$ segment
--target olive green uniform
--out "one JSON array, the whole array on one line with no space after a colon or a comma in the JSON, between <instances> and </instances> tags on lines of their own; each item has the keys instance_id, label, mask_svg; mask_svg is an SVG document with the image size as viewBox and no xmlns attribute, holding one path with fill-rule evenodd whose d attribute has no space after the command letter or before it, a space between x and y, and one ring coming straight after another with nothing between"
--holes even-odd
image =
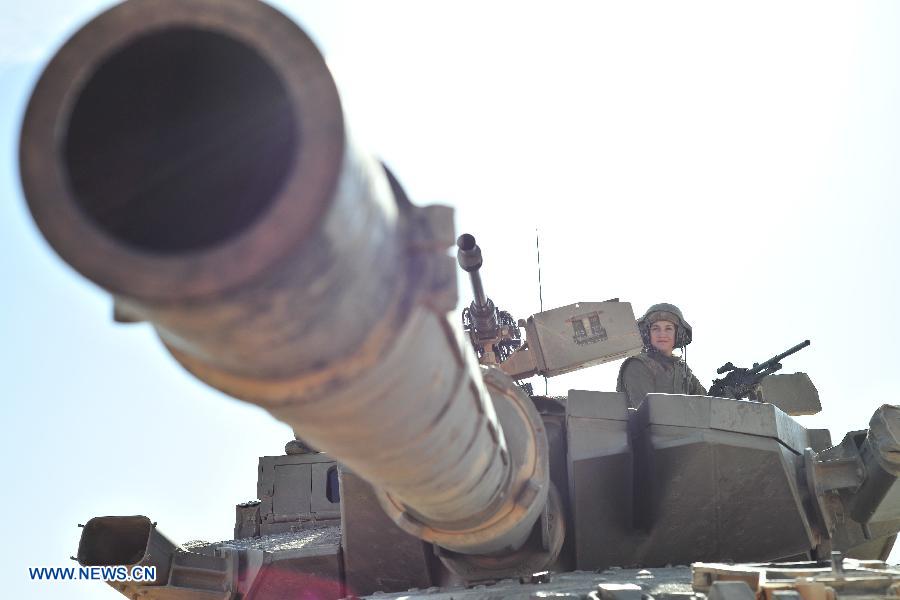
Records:
<instances>
[{"instance_id":1,"label":"olive green uniform","mask_svg":"<svg viewBox=\"0 0 900 600\"><path fill-rule=\"evenodd\" d=\"M682 360L676 357L668 357L658 352L644 350L641 354L627 359L620 368L616 390L626 394L629 407L638 408L648 393L662 393L696 395L706 395L707 391Z\"/></svg>"}]
</instances>

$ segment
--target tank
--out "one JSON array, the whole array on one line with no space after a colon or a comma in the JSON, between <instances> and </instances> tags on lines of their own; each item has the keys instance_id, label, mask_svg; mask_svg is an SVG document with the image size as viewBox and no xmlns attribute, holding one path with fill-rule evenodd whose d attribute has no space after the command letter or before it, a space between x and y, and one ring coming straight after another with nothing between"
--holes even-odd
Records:
<instances>
[{"instance_id":1,"label":"tank","mask_svg":"<svg viewBox=\"0 0 900 600\"><path fill-rule=\"evenodd\" d=\"M228 395L263 408L296 432L282 456L260 457L256 500L236 505L233 541L176 544L146 515L99 516L85 522L76 558L84 568L121 566L154 576L109 583L129 599L235 599L338 598L382 593L403 596L459 597L577 595L627 600L650 596L783 594L889 592L900 574L883 565L900 525L899 408L887 404L875 411L868 430L852 432L835 445L826 430L806 429L791 417L817 406L816 389L804 374L773 375L763 380L762 403L719 397L652 394L635 410L615 391L571 390L566 397L541 396L519 382L530 375L554 376L633 355L642 347L632 307L625 301L575 302L517 320L487 296L479 271L483 257L473 234L454 232L452 208L412 204L397 177L352 141L335 82L314 43L297 25L267 5L243 0L130 0L97 16L62 46L37 83L24 119L20 151L22 182L31 212L46 240L73 268L113 296L117 322L150 322L168 352L195 377ZM470 274L474 299L459 317L457 267Z\"/></svg>"}]
</instances>

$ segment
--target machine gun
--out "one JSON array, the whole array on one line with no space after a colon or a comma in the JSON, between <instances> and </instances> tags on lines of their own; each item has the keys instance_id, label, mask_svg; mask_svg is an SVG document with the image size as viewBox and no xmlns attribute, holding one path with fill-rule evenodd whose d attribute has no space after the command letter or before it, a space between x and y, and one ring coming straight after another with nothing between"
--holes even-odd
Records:
<instances>
[{"instance_id":1,"label":"machine gun","mask_svg":"<svg viewBox=\"0 0 900 600\"><path fill-rule=\"evenodd\" d=\"M465 233L459 236L457 240L458 251L457 258L459 266L469 274L473 290L474 298L470 305L462 310L463 329L468 335L481 363L497 365L507 359L522 343L520 328L510 313L499 309L485 293L479 271L483 263L481 249L477 244L473 235Z\"/></svg>"},{"instance_id":2,"label":"machine gun","mask_svg":"<svg viewBox=\"0 0 900 600\"><path fill-rule=\"evenodd\" d=\"M762 363L754 363L751 368L740 368L729 362L717 369L717 374L729 373L721 379L715 379L708 393L709 396L737 399L743 398L752 394L756 385L760 383L764 378L782 368L780 361L810 345L810 341L806 340L782 353L769 359Z\"/></svg>"}]
</instances>

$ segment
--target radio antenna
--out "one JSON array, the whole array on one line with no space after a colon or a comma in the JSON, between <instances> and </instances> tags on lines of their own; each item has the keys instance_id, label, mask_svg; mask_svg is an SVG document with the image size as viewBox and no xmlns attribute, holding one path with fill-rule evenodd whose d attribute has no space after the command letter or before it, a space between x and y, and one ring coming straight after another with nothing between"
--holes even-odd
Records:
<instances>
[{"instance_id":1,"label":"radio antenna","mask_svg":"<svg viewBox=\"0 0 900 600\"><path fill-rule=\"evenodd\" d=\"M541 272L540 255L540 244L539 231L537 225L535 229L536 235L537 265L538 288L539 294L539 309L541 313L543 311L542 290Z\"/></svg>"},{"instance_id":2,"label":"radio antenna","mask_svg":"<svg viewBox=\"0 0 900 600\"><path fill-rule=\"evenodd\" d=\"M538 286L539 296L539 308L540 312L543 312L542 287L540 255L540 239L538 226L535 227L536 237L537 265ZM545 396L548 396L548 378L544 375L545 389Z\"/></svg>"}]
</instances>

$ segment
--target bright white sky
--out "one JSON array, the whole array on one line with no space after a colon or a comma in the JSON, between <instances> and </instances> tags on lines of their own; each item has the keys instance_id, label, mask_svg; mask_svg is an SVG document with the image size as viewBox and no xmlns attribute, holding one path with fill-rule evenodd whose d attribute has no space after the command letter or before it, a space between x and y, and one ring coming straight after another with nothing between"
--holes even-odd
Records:
<instances>
[{"instance_id":1,"label":"bright white sky","mask_svg":"<svg viewBox=\"0 0 900 600\"><path fill-rule=\"evenodd\" d=\"M678 303L695 329L688 363L706 385L723 362L752 363L809 338L813 345L790 359L785 371L807 371L820 391L824 412L803 424L831 428L835 442L848 430L864 428L876 406L897 401L897 348L900 332L897 228L900 224L900 5L891 2L591 3L456 2L449 6L409 1L384 3L292 1L289 12L316 38L335 71L357 139L392 166L415 202L455 205L459 230L475 234L486 255L483 273L489 296L519 318L538 311L534 227L541 231L544 308L615 296L631 302L638 314L659 300ZM65 266L40 239L22 201L15 159L19 123L30 87L55 47L104 2L39 0L6 7L0 25L0 253L3 397L4 540L0 550L8 596L71 599L121 597L99 583L33 583L27 580L27 566L66 566L76 550L79 523L99 514L148 514L174 540L230 538L236 503L255 497L256 457L280 453L291 432L262 411L230 400L194 381L165 354L146 326L113 326L108 297ZM550 380L550 393L563 394L571 387L612 391L618 363Z\"/></svg>"}]
</instances>

